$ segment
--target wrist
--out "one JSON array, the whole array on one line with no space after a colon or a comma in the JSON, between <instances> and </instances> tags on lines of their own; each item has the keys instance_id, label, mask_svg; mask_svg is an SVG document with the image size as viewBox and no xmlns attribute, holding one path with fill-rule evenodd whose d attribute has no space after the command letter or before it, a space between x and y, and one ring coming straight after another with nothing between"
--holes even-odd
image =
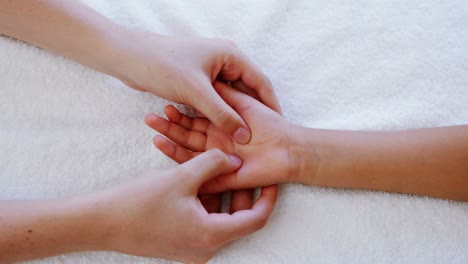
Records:
<instances>
[{"instance_id":1,"label":"wrist","mask_svg":"<svg viewBox=\"0 0 468 264\"><path fill-rule=\"evenodd\" d=\"M110 26L113 28L102 32L101 39L96 48L96 60L94 68L99 71L123 81L129 81L131 69L133 68L132 61L132 56L130 55L134 39L132 35L133 31L117 24L114 23Z\"/></svg>"},{"instance_id":2,"label":"wrist","mask_svg":"<svg viewBox=\"0 0 468 264\"><path fill-rule=\"evenodd\" d=\"M321 158L319 145L317 144L319 135L318 130L290 124L289 140L290 174L290 178L295 182L310 185L316 185L315 180L319 172Z\"/></svg>"},{"instance_id":3,"label":"wrist","mask_svg":"<svg viewBox=\"0 0 468 264\"><path fill-rule=\"evenodd\" d=\"M150 55L148 49L143 46L145 45L163 42L160 38L162 35L134 30L120 26L116 26L116 29L107 36L106 47L108 51L105 55L103 66L103 72L118 79L130 87L137 90L145 91L145 84L141 82L156 72L160 72L162 70L153 68L158 67L161 62L155 58L154 54L150 54L152 58L151 65L145 62ZM154 50L150 51L156 54L159 48L153 45L150 47Z\"/></svg>"}]
</instances>

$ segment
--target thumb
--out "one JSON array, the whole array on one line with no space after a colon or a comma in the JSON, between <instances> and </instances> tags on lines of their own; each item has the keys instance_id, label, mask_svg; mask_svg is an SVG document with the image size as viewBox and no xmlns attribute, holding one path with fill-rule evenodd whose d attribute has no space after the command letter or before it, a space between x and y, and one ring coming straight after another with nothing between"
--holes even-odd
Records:
<instances>
[{"instance_id":1,"label":"thumb","mask_svg":"<svg viewBox=\"0 0 468 264\"><path fill-rule=\"evenodd\" d=\"M218 149L211 149L180 165L180 168L185 172L184 175L188 175L187 180L190 184L186 185L191 188L195 187L197 191L201 185L211 179L217 176L226 174L231 173L238 169L242 162L240 158L234 155L228 155Z\"/></svg>"},{"instance_id":2,"label":"thumb","mask_svg":"<svg viewBox=\"0 0 468 264\"><path fill-rule=\"evenodd\" d=\"M227 104L216 92L211 83L207 82L206 86L210 85L209 89L206 89L207 92L200 97L192 98L191 104L194 107L205 116L219 129L228 135L231 135L235 141L241 144L249 143L251 135L248 126L234 109Z\"/></svg>"}]
</instances>

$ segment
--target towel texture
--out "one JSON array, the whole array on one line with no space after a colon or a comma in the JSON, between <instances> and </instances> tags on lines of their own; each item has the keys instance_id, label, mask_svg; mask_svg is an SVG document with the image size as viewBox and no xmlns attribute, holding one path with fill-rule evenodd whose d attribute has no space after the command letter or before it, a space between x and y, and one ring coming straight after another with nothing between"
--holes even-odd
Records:
<instances>
[{"instance_id":1,"label":"towel texture","mask_svg":"<svg viewBox=\"0 0 468 264\"><path fill-rule=\"evenodd\" d=\"M364 0L220 1L86 0L87 4L111 19L128 27L160 33L225 38L234 40L271 78L288 120L308 127L362 130L392 130L462 124L468 124L468 2L464 0L439 1L391 0ZM146 169L175 165L151 146L151 138L155 133L143 124L144 114L151 112L161 113L166 101L151 95L131 90L118 81L48 52L8 38L0 37L0 199L19 199L59 197L95 191L128 180ZM336 190L286 184L280 188L279 201L270 220L264 229L229 246L213 259L211 263L468 263L468 204L429 198L376 192ZM92 253L73 254L45 259L33 263L166 263L166 261L127 256L115 253Z\"/></svg>"}]
</instances>

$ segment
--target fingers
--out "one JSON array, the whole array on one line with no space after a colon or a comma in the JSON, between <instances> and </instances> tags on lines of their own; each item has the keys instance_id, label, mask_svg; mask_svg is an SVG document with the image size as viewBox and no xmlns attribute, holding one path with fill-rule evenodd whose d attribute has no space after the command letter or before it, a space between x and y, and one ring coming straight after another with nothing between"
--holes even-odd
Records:
<instances>
[{"instance_id":1,"label":"fingers","mask_svg":"<svg viewBox=\"0 0 468 264\"><path fill-rule=\"evenodd\" d=\"M168 121L154 114L148 114L145 118L145 123L150 127L167 137L174 142L179 145L186 148L190 149L194 151L204 151L206 142L206 135L200 132L196 131L191 131L183 127L176 123Z\"/></svg>"},{"instance_id":2,"label":"fingers","mask_svg":"<svg viewBox=\"0 0 468 264\"><path fill-rule=\"evenodd\" d=\"M155 146L157 148L164 154L176 162L181 164L191 159L197 155L199 154L186 149L180 146L174 144L165 138L159 135L156 135L153 139L153 143Z\"/></svg>"},{"instance_id":3,"label":"fingers","mask_svg":"<svg viewBox=\"0 0 468 264\"><path fill-rule=\"evenodd\" d=\"M176 123L183 127L191 130L192 126L193 126L191 118L181 113L172 105L168 105L164 108L164 112L169 120L172 122Z\"/></svg>"},{"instance_id":4,"label":"fingers","mask_svg":"<svg viewBox=\"0 0 468 264\"><path fill-rule=\"evenodd\" d=\"M241 161L239 157L232 155L228 155L224 153L218 149L211 149L197 156L183 164L179 168L184 171L185 171L186 179L188 182L187 186L189 186L192 190L196 192L203 183L217 176L233 172L238 169L241 165Z\"/></svg>"},{"instance_id":5,"label":"fingers","mask_svg":"<svg viewBox=\"0 0 468 264\"><path fill-rule=\"evenodd\" d=\"M254 205L251 210L244 210L238 211L231 215L227 214L210 214L207 219L207 224L220 239L227 242L237 239L261 229L266 223L275 205L277 197L277 185L262 188L261 195Z\"/></svg>"},{"instance_id":6,"label":"fingers","mask_svg":"<svg viewBox=\"0 0 468 264\"><path fill-rule=\"evenodd\" d=\"M281 114L281 108L277 97L270 81L261 71L257 65L240 52L236 52L226 56L224 66L221 72L221 76L228 81L236 81L240 80L249 88L257 92L262 102L270 108Z\"/></svg>"},{"instance_id":7,"label":"fingers","mask_svg":"<svg viewBox=\"0 0 468 264\"><path fill-rule=\"evenodd\" d=\"M234 191L232 192L230 208L230 214L234 213L238 211L251 209L253 204L253 190L248 189L250 190L244 190Z\"/></svg>"},{"instance_id":8,"label":"fingers","mask_svg":"<svg viewBox=\"0 0 468 264\"><path fill-rule=\"evenodd\" d=\"M167 117L170 121L179 125L189 130L197 131L205 134L210 125L210 121L208 119L204 118L197 117L193 118L181 113L178 109L171 105L169 105L165 107L164 111Z\"/></svg>"},{"instance_id":9,"label":"fingers","mask_svg":"<svg viewBox=\"0 0 468 264\"><path fill-rule=\"evenodd\" d=\"M267 157L264 161L260 159L255 162L249 162L246 160L241 168L234 173L222 175L208 181L199 189L199 193L213 193L222 192L228 190L240 190L272 185L282 183L286 183L287 179L281 176L276 175L274 172L266 174L264 170L264 166L269 160ZM277 167L271 171L277 171L280 173ZM250 172L257 172L253 174Z\"/></svg>"},{"instance_id":10,"label":"fingers","mask_svg":"<svg viewBox=\"0 0 468 264\"><path fill-rule=\"evenodd\" d=\"M214 125L225 133L232 136L235 141L241 144L245 144L249 142L251 137L248 126L236 112L216 93L212 87L212 84L208 82L206 85L211 87L202 91L207 91L208 92L190 100L193 107L194 107L210 120Z\"/></svg>"},{"instance_id":11,"label":"fingers","mask_svg":"<svg viewBox=\"0 0 468 264\"><path fill-rule=\"evenodd\" d=\"M264 183L257 183L258 180L253 179L249 181L245 182L239 177L238 173L231 173L233 174L223 175L213 179L207 182L200 188L199 193L210 193L221 192L232 189L237 190L269 185Z\"/></svg>"},{"instance_id":12,"label":"fingers","mask_svg":"<svg viewBox=\"0 0 468 264\"><path fill-rule=\"evenodd\" d=\"M208 213L219 213L221 209L221 193L218 193L214 194L199 194L198 197L205 209Z\"/></svg>"}]
</instances>

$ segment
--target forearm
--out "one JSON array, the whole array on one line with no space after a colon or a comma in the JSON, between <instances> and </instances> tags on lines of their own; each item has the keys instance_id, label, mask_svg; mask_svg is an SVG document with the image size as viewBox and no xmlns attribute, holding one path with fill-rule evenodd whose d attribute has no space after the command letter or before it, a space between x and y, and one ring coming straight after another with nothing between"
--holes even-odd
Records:
<instances>
[{"instance_id":1,"label":"forearm","mask_svg":"<svg viewBox=\"0 0 468 264\"><path fill-rule=\"evenodd\" d=\"M7 263L25 260L40 258L62 254L70 252L90 250L99 250L104 246L105 232L106 228L102 224L100 214L95 205L90 200L73 198L75 199L59 200L21 201L0 201L0 263Z\"/></svg>"},{"instance_id":2,"label":"forearm","mask_svg":"<svg viewBox=\"0 0 468 264\"><path fill-rule=\"evenodd\" d=\"M124 43L121 38L125 36L125 29L109 20L90 8L78 1L40 0L18 0L12 1L0 0L0 34L6 35L54 52L99 71L118 77L120 73L117 70L124 59L119 53L120 47Z\"/></svg>"},{"instance_id":3,"label":"forearm","mask_svg":"<svg viewBox=\"0 0 468 264\"><path fill-rule=\"evenodd\" d=\"M372 132L321 130L296 127L296 143L293 152L293 156L300 156L296 165L300 181L307 184L328 187L365 189L415 194L458 200L468 201L468 126L445 127L403 131L381 132Z\"/></svg>"}]
</instances>

